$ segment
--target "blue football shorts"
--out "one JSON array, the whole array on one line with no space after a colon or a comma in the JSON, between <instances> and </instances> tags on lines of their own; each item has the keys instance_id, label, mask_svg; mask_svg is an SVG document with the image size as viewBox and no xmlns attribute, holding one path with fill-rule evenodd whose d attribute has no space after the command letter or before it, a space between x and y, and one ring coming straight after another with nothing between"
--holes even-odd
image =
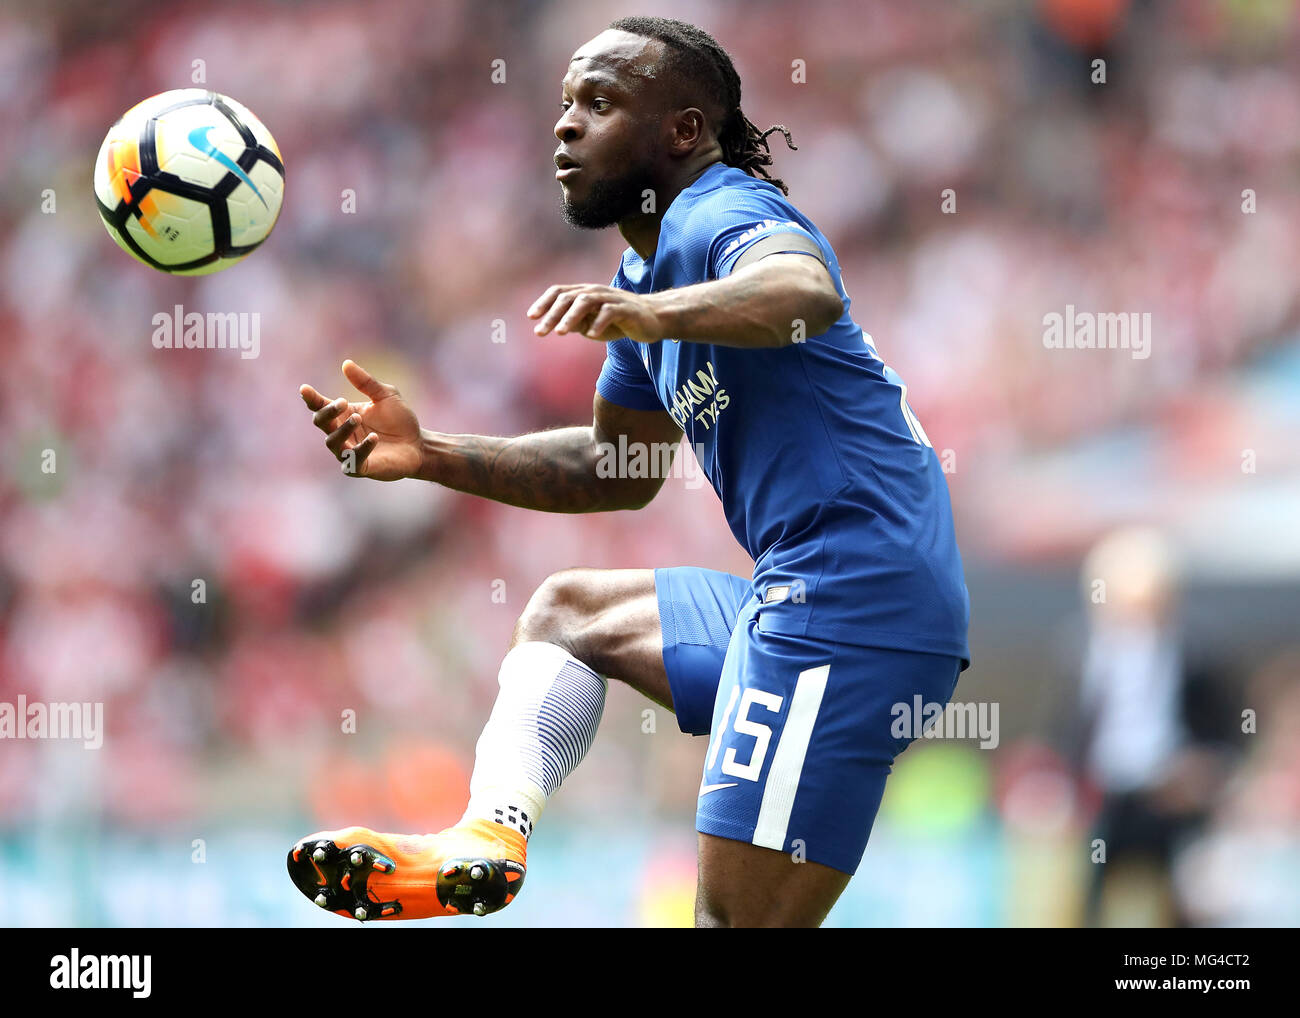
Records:
<instances>
[{"instance_id":1,"label":"blue football shorts","mask_svg":"<svg viewBox=\"0 0 1300 1018\"><path fill-rule=\"evenodd\" d=\"M958 657L845 644L763 631L761 605L750 580L714 570L685 567L654 570L663 642L663 657L679 727L689 735L711 734L699 796L696 825L698 832L751 843L853 874L861 861L894 759L913 739L891 733L897 726L895 704L914 704L914 697L945 706L952 697L962 664Z\"/></svg>"}]
</instances>

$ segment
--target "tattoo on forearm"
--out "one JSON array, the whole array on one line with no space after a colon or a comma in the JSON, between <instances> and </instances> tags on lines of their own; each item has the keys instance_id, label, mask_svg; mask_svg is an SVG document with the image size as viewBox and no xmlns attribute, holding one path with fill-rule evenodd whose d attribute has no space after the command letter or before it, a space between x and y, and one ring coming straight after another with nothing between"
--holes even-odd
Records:
<instances>
[{"instance_id":1,"label":"tattoo on forearm","mask_svg":"<svg viewBox=\"0 0 1300 1018\"><path fill-rule=\"evenodd\" d=\"M444 436L447 444L439 453L442 464L436 480L448 487L512 505L544 511L581 513L600 509L607 494L595 474L588 453L592 445L591 432L584 428L567 428L510 438L475 436Z\"/></svg>"}]
</instances>

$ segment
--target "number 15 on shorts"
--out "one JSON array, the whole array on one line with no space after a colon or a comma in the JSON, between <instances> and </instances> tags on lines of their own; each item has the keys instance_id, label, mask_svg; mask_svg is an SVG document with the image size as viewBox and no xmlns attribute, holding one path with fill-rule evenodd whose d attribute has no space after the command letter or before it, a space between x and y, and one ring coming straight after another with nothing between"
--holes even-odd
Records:
<instances>
[{"instance_id":1,"label":"number 15 on shorts","mask_svg":"<svg viewBox=\"0 0 1300 1018\"><path fill-rule=\"evenodd\" d=\"M734 734L745 736L752 736L755 740L748 762L738 763L736 746L729 746L723 756L721 774L750 781L758 781L771 739L772 727L748 716L755 704L778 717L784 702L784 697L758 689L748 688L742 692L739 686L733 686L720 727L715 734L706 765L706 773L712 771L723 743L726 739L727 729L735 712ZM738 699L740 706L736 711Z\"/></svg>"}]
</instances>

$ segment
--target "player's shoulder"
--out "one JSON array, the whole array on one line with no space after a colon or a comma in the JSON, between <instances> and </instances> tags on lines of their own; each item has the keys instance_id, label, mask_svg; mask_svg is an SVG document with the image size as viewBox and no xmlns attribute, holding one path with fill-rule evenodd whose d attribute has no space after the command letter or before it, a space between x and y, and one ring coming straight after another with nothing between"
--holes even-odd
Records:
<instances>
[{"instance_id":1,"label":"player's shoulder","mask_svg":"<svg viewBox=\"0 0 1300 1018\"><path fill-rule=\"evenodd\" d=\"M747 174L744 170L719 162L712 165L689 187L678 196L681 201L674 201L666 217L674 217L680 222L696 223L738 212L764 212L790 219L796 210L779 188L767 181Z\"/></svg>"},{"instance_id":2,"label":"player's shoulder","mask_svg":"<svg viewBox=\"0 0 1300 1018\"><path fill-rule=\"evenodd\" d=\"M684 266L687 274L702 271L725 246L743 245L748 239L770 230L795 228L807 231L807 222L774 184L722 163L715 163L676 198L665 215L660 232L660 260Z\"/></svg>"},{"instance_id":3,"label":"player's shoulder","mask_svg":"<svg viewBox=\"0 0 1300 1018\"><path fill-rule=\"evenodd\" d=\"M751 176L741 169L714 163L690 190L691 201L678 209L675 202L665 219L665 226L674 211L678 218L670 228L661 232L661 243L670 253L680 253L689 266L698 267L700 259L710 273L726 273L722 267L739 252L773 234L800 233L818 246L829 265L834 257L829 245L813 223L772 182Z\"/></svg>"}]
</instances>

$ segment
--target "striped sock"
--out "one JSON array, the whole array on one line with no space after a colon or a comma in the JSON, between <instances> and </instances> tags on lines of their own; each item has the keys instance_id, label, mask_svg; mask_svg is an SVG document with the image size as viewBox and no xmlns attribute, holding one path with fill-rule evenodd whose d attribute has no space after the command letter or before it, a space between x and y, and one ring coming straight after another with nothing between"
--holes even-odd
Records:
<instances>
[{"instance_id":1,"label":"striped sock","mask_svg":"<svg viewBox=\"0 0 1300 1018\"><path fill-rule=\"evenodd\" d=\"M529 838L547 800L584 757L592 744L602 715L608 682L558 645L542 642L526 642L512 648L503 660L499 674L500 691L491 714L478 741L468 807L462 820L484 818L510 826Z\"/></svg>"}]
</instances>

